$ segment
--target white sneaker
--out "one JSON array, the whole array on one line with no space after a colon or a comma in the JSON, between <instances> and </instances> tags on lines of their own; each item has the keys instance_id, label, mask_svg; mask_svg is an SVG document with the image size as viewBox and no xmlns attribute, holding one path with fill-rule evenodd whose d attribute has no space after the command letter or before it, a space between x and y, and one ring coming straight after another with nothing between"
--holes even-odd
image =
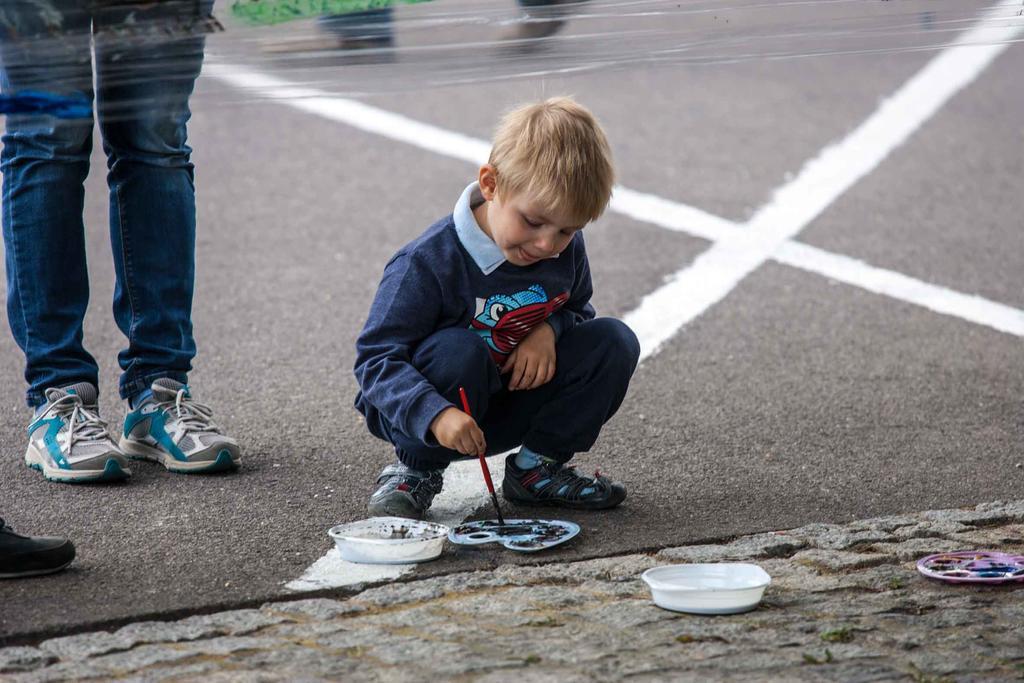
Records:
<instances>
[{"instance_id":1,"label":"white sneaker","mask_svg":"<svg viewBox=\"0 0 1024 683\"><path fill-rule=\"evenodd\" d=\"M123 480L131 475L127 461L111 439L106 423L98 415L96 386L83 382L62 388L48 388L45 393L48 402L38 411L28 429L29 443L25 456L26 465L43 473L48 480L67 483L80 483Z\"/></svg>"},{"instance_id":2,"label":"white sneaker","mask_svg":"<svg viewBox=\"0 0 1024 683\"><path fill-rule=\"evenodd\" d=\"M188 386L167 377L153 382L148 396L126 416L122 435L118 443L122 452L130 458L157 461L170 471L180 473L207 473L236 469L240 463L240 449L236 441L225 435L212 419L212 409L193 400Z\"/></svg>"}]
</instances>

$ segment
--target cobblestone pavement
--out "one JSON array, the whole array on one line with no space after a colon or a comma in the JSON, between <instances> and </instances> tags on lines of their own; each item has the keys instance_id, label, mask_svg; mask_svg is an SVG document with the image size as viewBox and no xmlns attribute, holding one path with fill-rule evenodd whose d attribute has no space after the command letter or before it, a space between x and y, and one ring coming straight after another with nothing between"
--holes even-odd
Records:
<instances>
[{"instance_id":1,"label":"cobblestone pavement","mask_svg":"<svg viewBox=\"0 0 1024 683\"><path fill-rule=\"evenodd\" d=\"M466 573L374 587L343 600L306 599L164 622L137 622L113 632L94 632L47 640L37 645L0 649L0 677L5 681L107 680L300 681L384 681L471 680L479 681L734 680L972 680L1024 679L1024 587L946 585L919 577L912 561L927 553L958 549L999 549L1024 552L1024 500L864 520L844 525L814 524L792 530L746 536L724 544L677 547L658 552L547 566L503 566L493 571ZM639 574L650 567L671 562L755 560L774 577L760 608L747 614L712 617L677 614L654 607Z\"/></svg>"}]
</instances>

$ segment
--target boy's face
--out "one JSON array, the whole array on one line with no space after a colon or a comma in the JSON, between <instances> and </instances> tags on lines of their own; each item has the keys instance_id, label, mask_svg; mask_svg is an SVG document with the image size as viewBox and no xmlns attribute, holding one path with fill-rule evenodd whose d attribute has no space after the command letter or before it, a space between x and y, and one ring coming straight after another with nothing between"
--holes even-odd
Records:
<instances>
[{"instance_id":1,"label":"boy's face","mask_svg":"<svg viewBox=\"0 0 1024 683\"><path fill-rule=\"evenodd\" d=\"M527 192L505 197L498 195L495 190L496 180L493 167L486 165L480 171L481 193L487 201L476 209L474 213L481 227L501 250L508 261L517 266L527 266L558 255L568 246L574 234L585 226L574 222L562 211L539 205Z\"/></svg>"}]
</instances>

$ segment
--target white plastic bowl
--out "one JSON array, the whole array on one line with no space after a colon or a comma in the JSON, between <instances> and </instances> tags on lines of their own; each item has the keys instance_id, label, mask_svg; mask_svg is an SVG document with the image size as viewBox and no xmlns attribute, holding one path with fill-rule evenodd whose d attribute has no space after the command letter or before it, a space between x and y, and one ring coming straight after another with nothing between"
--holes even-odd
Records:
<instances>
[{"instance_id":1,"label":"white plastic bowl","mask_svg":"<svg viewBox=\"0 0 1024 683\"><path fill-rule=\"evenodd\" d=\"M734 563L713 563L709 564L686 564L655 567L644 572L641 577L651 589L654 603L663 609L698 614L734 614L754 609L760 601L766 588L772 579L762 568L754 564Z\"/></svg>"},{"instance_id":2,"label":"white plastic bowl","mask_svg":"<svg viewBox=\"0 0 1024 683\"><path fill-rule=\"evenodd\" d=\"M407 564L432 560L440 555L449 532L449 527L439 524L397 517L376 517L333 527L327 532L335 542L342 559L356 563L379 564Z\"/></svg>"}]
</instances>

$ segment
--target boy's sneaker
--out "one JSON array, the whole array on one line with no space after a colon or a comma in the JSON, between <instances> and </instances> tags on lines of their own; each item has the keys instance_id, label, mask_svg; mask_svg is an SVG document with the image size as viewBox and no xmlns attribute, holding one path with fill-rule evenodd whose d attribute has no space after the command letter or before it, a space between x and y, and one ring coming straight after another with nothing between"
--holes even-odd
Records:
<instances>
[{"instance_id":1,"label":"boy's sneaker","mask_svg":"<svg viewBox=\"0 0 1024 683\"><path fill-rule=\"evenodd\" d=\"M38 410L28 429L29 444L25 454L25 464L41 472L48 480L67 483L80 483L121 480L131 476L127 461L110 437L106 422L99 418L97 403L98 391L91 383L83 382L62 388L48 388L45 393L47 403Z\"/></svg>"},{"instance_id":2,"label":"boy's sneaker","mask_svg":"<svg viewBox=\"0 0 1024 683\"><path fill-rule=\"evenodd\" d=\"M369 513L374 516L394 516L417 519L421 518L430 506L434 497L443 489L443 470L416 470L398 462L384 468L377 480L378 488L371 497L368 506Z\"/></svg>"},{"instance_id":3,"label":"boy's sneaker","mask_svg":"<svg viewBox=\"0 0 1024 683\"><path fill-rule=\"evenodd\" d=\"M620 504L626 498L626 489L622 484L612 481L596 472L593 478L578 475L574 467L551 461L543 461L533 468L521 469L516 464L516 454L510 454L506 459L506 466L502 490L505 499L520 504L541 505L594 510L611 508Z\"/></svg>"},{"instance_id":4,"label":"boy's sneaker","mask_svg":"<svg viewBox=\"0 0 1024 683\"><path fill-rule=\"evenodd\" d=\"M0 578L20 578L57 572L68 566L75 558L75 548L68 539L55 537L34 537L17 534L0 519Z\"/></svg>"},{"instance_id":5,"label":"boy's sneaker","mask_svg":"<svg viewBox=\"0 0 1024 683\"><path fill-rule=\"evenodd\" d=\"M188 386L167 377L153 382L149 394L126 416L122 435L119 442L121 449L129 458L156 461L170 471L178 473L207 473L236 469L240 462L240 449L236 441L225 435L212 419L212 409L193 400Z\"/></svg>"}]
</instances>

